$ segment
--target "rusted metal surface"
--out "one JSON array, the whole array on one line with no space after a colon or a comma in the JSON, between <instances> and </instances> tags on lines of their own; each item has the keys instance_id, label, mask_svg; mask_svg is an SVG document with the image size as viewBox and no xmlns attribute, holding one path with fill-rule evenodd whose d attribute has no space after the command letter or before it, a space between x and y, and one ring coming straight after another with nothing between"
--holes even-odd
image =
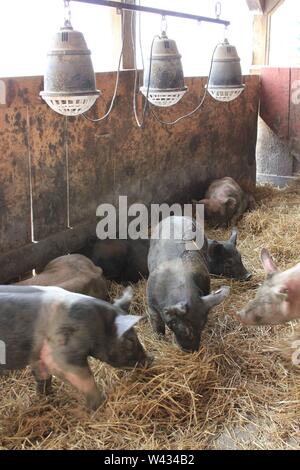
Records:
<instances>
[{"instance_id":1,"label":"rusted metal surface","mask_svg":"<svg viewBox=\"0 0 300 470\"><path fill-rule=\"evenodd\" d=\"M201 198L212 179L228 175L234 177L247 191L255 186L255 152L259 89L259 79L255 76L246 77L246 89L239 99L231 103L218 103L208 96L202 110L192 118L182 121L174 127L161 126L149 114L144 129L138 129L135 123L132 110L133 71L123 71L120 76L120 84L114 109L107 120L94 124L87 121L82 117L68 118L65 133L65 118L56 114L43 104L38 94L42 86L42 77L11 79L4 79L7 86L7 104L0 107L1 184L0 189L1 213L0 242L3 254L30 242L30 198L28 170L31 158L33 213L33 223L35 239L46 242L27 246L21 251L17 250L9 254L9 266L3 279L8 279L8 272L13 278L39 264L65 252L65 246L54 241L45 248L52 234L60 235L67 226L67 189L69 184L70 223L76 234L78 224L86 223L91 227L89 235L95 234L96 209L99 204L105 202L117 202L119 195L129 195L129 202L159 203L166 202L188 202L192 197ZM172 109L157 111L164 119L171 119L191 110L197 103L207 81L206 77L185 80L190 90L179 104ZM114 90L115 73L97 73L97 88L101 89L103 94L89 114L93 117L105 114ZM84 243L87 236L78 234L77 246ZM0 260L2 266L8 262L3 256ZM67 156L70 168L67 176Z\"/></svg>"},{"instance_id":2,"label":"rusted metal surface","mask_svg":"<svg viewBox=\"0 0 300 470\"><path fill-rule=\"evenodd\" d=\"M53 112L49 109L47 105L42 104L34 107L34 112L30 116L30 142L31 162L34 232L34 236L35 240L40 240L67 227L67 184L65 142L65 121L64 117Z\"/></svg>"},{"instance_id":3,"label":"rusted metal surface","mask_svg":"<svg viewBox=\"0 0 300 470\"><path fill-rule=\"evenodd\" d=\"M288 140L289 134L289 120L290 98L290 68L272 68L267 67L262 69L261 74L261 97L260 114L262 118L279 138L286 140Z\"/></svg>"},{"instance_id":4,"label":"rusted metal surface","mask_svg":"<svg viewBox=\"0 0 300 470\"><path fill-rule=\"evenodd\" d=\"M103 202L108 202L113 203L114 173L113 157L111 154L111 147L112 131L109 118L97 123L90 122L79 116L80 117L68 118L68 147L69 169L70 197L70 223L72 227L83 221L95 219L97 205ZM94 119L104 115L108 109L113 92L115 77L115 73L107 74L98 74L97 79L97 85L102 91L104 98L100 97L97 101L92 110L87 115ZM117 115L119 107L119 94L116 99L117 108L111 112Z\"/></svg>"},{"instance_id":5,"label":"rusted metal surface","mask_svg":"<svg viewBox=\"0 0 300 470\"><path fill-rule=\"evenodd\" d=\"M0 253L4 253L11 248L22 246L31 241L30 214L29 169L28 154L28 139L27 116L27 110L26 106L20 106L12 108L5 106L1 106L0 109Z\"/></svg>"},{"instance_id":6,"label":"rusted metal surface","mask_svg":"<svg viewBox=\"0 0 300 470\"><path fill-rule=\"evenodd\" d=\"M260 114L262 118L278 137L284 141L288 142L291 153L300 161L300 68L273 68L267 67L262 70L261 78L262 82L261 101Z\"/></svg>"}]
</instances>

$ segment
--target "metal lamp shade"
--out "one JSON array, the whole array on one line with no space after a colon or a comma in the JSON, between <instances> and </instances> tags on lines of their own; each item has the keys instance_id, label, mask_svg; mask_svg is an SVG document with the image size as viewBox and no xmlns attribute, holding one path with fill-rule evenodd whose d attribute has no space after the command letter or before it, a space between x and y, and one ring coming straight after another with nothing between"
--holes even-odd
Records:
<instances>
[{"instance_id":1,"label":"metal lamp shade","mask_svg":"<svg viewBox=\"0 0 300 470\"><path fill-rule=\"evenodd\" d=\"M40 94L41 96L54 111L64 115L74 116L84 113L93 105L100 93L100 91L96 89L95 76L91 59L91 54L87 47L84 37L82 33L74 30L71 26L65 26L53 37L51 49L47 56L47 66L44 78L44 90Z\"/></svg>"},{"instance_id":2,"label":"metal lamp shade","mask_svg":"<svg viewBox=\"0 0 300 470\"><path fill-rule=\"evenodd\" d=\"M181 99L188 89L184 84L184 78L181 60L181 56L178 51L175 40L169 40L164 32L162 36L154 41L152 50L152 54L148 61L147 66L144 72L144 80L143 87L140 88L141 91L154 106L166 107L174 105Z\"/></svg>"},{"instance_id":3,"label":"metal lamp shade","mask_svg":"<svg viewBox=\"0 0 300 470\"><path fill-rule=\"evenodd\" d=\"M213 59L209 82L207 88L211 96L218 101L231 101L237 98L241 94L245 87L245 86L242 82L242 77L240 61L235 47L229 44L228 40L225 39L224 43L217 47Z\"/></svg>"}]
</instances>

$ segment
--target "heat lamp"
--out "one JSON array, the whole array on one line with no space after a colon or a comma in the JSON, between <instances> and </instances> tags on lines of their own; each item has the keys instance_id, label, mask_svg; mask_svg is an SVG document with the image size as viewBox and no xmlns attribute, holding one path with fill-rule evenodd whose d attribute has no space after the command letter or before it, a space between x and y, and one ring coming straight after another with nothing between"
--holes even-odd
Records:
<instances>
[{"instance_id":1,"label":"heat lamp","mask_svg":"<svg viewBox=\"0 0 300 470\"><path fill-rule=\"evenodd\" d=\"M68 8L68 18L65 18L64 26L54 35L51 45L50 50L47 55L47 65L44 77L44 91L40 91L40 95L53 110L60 114L68 116L74 116L82 114L89 110L101 93L96 88L95 76L91 59L91 53L87 46L86 42L82 33L73 29L70 19L69 1L65 1L65 8Z\"/></svg>"}]
</instances>

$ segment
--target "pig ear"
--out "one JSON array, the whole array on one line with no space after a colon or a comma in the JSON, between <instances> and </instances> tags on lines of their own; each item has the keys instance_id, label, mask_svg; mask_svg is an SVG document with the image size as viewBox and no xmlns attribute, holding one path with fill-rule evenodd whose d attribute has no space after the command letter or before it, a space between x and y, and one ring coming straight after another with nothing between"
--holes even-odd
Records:
<instances>
[{"instance_id":1,"label":"pig ear","mask_svg":"<svg viewBox=\"0 0 300 470\"><path fill-rule=\"evenodd\" d=\"M201 200L200 200L196 203L201 204L202 204L206 206L208 203L209 205L209 199L203 199Z\"/></svg>"},{"instance_id":2,"label":"pig ear","mask_svg":"<svg viewBox=\"0 0 300 470\"><path fill-rule=\"evenodd\" d=\"M179 302L179 303L165 308L164 310L164 314L171 317L175 315L178 316L183 316L187 314L188 312L188 303L186 302Z\"/></svg>"},{"instance_id":3,"label":"pig ear","mask_svg":"<svg viewBox=\"0 0 300 470\"><path fill-rule=\"evenodd\" d=\"M117 336L119 338L121 337L129 330L139 321L140 321L142 317L133 315L117 315L115 319L115 323Z\"/></svg>"},{"instance_id":4,"label":"pig ear","mask_svg":"<svg viewBox=\"0 0 300 470\"><path fill-rule=\"evenodd\" d=\"M119 298L114 301L113 305L127 312L129 311L129 309L133 296L133 290L129 285L124 291L122 297Z\"/></svg>"},{"instance_id":5,"label":"pig ear","mask_svg":"<svg viewBox=\"0 0 300 470\"><path fill-rule=\"evenodd\" d=\"M230 287L228 286L222 286L219 290L212 293L206 296L202 297L202 299L204 302L208 310L219 304L229 295L230 291Z\"/></svg>"},{"instance_id":6,"label":"pig ear","mask_svg":"<svg viewBox=\"0 0 300 470\"><path fill-rule=\"evenodd\" d=\"M219 242L215 240L211 240L213 241L209 242L208 250L209 254L211 257L216 256L222 256L224 247L223 247L222 243Z\"/></svg>"},{"instance_id":7,"label":"pig ear","mask_svg":"<svg viewBox=\"0 0 300 470\"><path fill-rule=\"evenodd\" d=\"M278 268L276 266L267 249L263 248L261 251L261 261L265 270L266 274L269 275L274 274L272 273L278 272Z\"/></svg>"},{"instance_id":8,"label":"pig ear","mask_svg":"<svg viewBox=\"0 0 300 470\"><path fill-rule=\"evenodd\" d=\"M179 303L173 306L172 305L172 309L174 309L179 316L183 316L187 314L188 312L188 303L186 302L179 302Z\"/></svg>"},{"instance_id":9,"label":"pig ear","mask_svg":"<svg viewBox=\"0 0 300 470\"><path fill-rule=\"evenodd\" d=\"M237 241L238 231L236 227L233 227L232 230L231 235L229 239L229 242L234 245L236 246Z\"/></svg>"}]
</instances>

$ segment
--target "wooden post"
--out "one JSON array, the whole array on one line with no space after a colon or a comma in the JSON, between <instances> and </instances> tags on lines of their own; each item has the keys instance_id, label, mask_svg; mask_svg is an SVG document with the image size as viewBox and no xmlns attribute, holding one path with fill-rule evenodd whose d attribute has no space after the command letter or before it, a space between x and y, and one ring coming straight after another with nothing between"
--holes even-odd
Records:
<instances>
[{"instance_id":1,"label":"wooden post","mask_svg":"<svg viewBox=\"0 0 300 470\"><path fill-rule=\"evenodd\" d=\"M270 22L269 15L255 15L253 23L253 56L252 63L255 68L268 64L269 48L269 28Z\"/></svg>"},{"instance_id":2,"label":"wooden post","mask_svg":"<svg viewBox=\"0 0 300 470\"><path fill-rule=\"evenodd\" d=\"M135 28L136 20L136 12L125 11L123 10L121 14L123 19L122 37L124 42L123 53L123 59L122 63L123 69L133 69L135 61L134 60L134 50L132 46L132 38L133 36L134 46L136 43L136 26ZM127 0L127 3L135 4L135 0ZM133 26L133 31L131 30Z\"/></svg>"},{"instance_id":3,"label":"wooden post","mask_svg":"<svg viewBox=\"0 0 300 470\"><path fill-rule=\"evenodd\" d=\"M253 63L252 73L255 73L262 66L269 64L270 38L271 22L271 15L285 0L246 0L250 10L260 13L254 16L253 27Z\"/></svg>"},{"instance_id":4,"label":"wooden post","mask_svg":"<svg viewBox=\"0 0 300 470\"><path fill-rule=\"evenodd\" d=\"M265 2L265 0L246 0L247 2L248 7L250 11L254 11L262 13L264 12Z\"/></svg>"}]
</instances>

